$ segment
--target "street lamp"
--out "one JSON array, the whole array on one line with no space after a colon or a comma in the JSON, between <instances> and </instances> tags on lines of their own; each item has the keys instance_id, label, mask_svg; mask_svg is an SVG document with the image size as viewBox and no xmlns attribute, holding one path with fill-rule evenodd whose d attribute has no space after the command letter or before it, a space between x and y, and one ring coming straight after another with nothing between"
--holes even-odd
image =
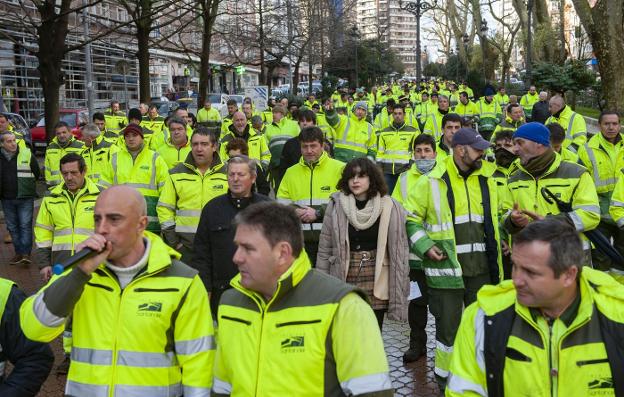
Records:
<instances>
[{"instance_id":1,"label":"street lamp","mask_svg":"<svg viewBox=\"0 0 624 397\"><path fill-rule=\"evenodd\" d=\"M358 41L359 35L360 37L359 31L356 26L351 27L351 31L350 35L352 36L354 45L355 53L355 88L357 89L359 86L358 65Z\"/></svg>"},{"instance_id":2,"label":"street lamp","mask_svg":"<svg viewBox=\"0 0 624 397\"><path fill-rule=\"evenodd\" d=\"M464 80L467 80L468 70L469 59L468 58L468 49L469 37L467 33L464 33L462 37L462 39L464 46L465 51L466 63L465 73Z\"/></svg>"},{"instance_id":3,"label":"street lamp","mask_svg":"<svg viewBox=\"0 0 624 397\"><path fill-rule=\"evenodd\" d=\"M527 0L527 9L528 13L527 18L528 25L527 36L527 48L525 60L526 60L525 71L526 69L526 84L530 86L532 79L532 13L534 2L533 0Z\"/></svg>"},{"instance_id":4,"label":"street lamp","mask_svg":"<svg viewBox=\"0 0 624 397\"><path fill-rule=\"evenodd\" d=\"M487 83L487 70L486 66L487 48L486 50L487 45L487 41L486 37L488 30L487 21L484 19L482 19L480 27L482 54L483 62L484 80L486 85Z\"/></svg>"},{"instance_id":5,"label":"street lamp","mask_svg":"<svg viewBox=\"0 0 624 397\"><path fill-rule=\"evenodd\" d=\"M421 53L420 30L420 18L425 12L434 8L437 6L437 0L433 0L433 4L420 0L405 2L399 0L399 8L404 11L408 12L415 16L416 20L416 77L419 84L421 80Z\"/></svg>"}]
</instances>

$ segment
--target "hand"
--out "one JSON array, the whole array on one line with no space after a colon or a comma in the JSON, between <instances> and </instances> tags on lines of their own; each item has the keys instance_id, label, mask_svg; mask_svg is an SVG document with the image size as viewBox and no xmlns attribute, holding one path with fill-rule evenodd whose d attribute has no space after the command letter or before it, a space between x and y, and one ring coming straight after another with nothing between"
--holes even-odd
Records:
<instances>
[{"instance_id":1,"label":"hand","mask_svg":"<svg viewBox=\"0 0 624 397\"><path fill-rule=\"evenodd\" d=\"M426 252L426 255L431 259L435 261L442 261L442 260L446 259L446 255L441 249L434 245Z\"/></svg>"},{"instance_id":2,"label":"hand","mask_svg":"<svg viewBox=\"0 0 624 397\"><path fill-rule=\"evenodd\" d=\"M313 222L317 219L316 215L316 211L314 208L310 207L305 207L300 210L302 210L300 218L301 218L302 222L308 223L312 223Z\"/></svg>"},{"instance_id":3,"label":"hand","mask_svg":"<svg viewBox=\"0 0 624 397\"><path fill-rule=\"evenodd\" d=\"M522 213L528 216L534 220L543 220L544 218L545 217L534 212L526 210L522 210Z\"/></svg>"},{"instance_id":4,"label":"hand","mask_svg":"<svg viewBox=\"0 0 624 397\"><path fill-rule=\"evenodd\" d=\"M505 241L501 241L501 246L502 254L505 256L509 256L511 253L510 247L508 243Z\"/></svg>"},{"instance_id":5,"label":"hand","mask_svg":"<svg viewBox=\"0 0 624 397\"><path fill-rule=\"evenodd\" d=\"M100 264L106 260L112 251L112 243L106 240L105 237L99 234L95 234L76 246L75 252L77 252L86 247L90 248L95 251L99 252L98 254L81 262L78 265L85 273L89 275L98 268Z\"/></svg>"},{"instance_id":6,"label":"hand","mask_svg":"<svg viewBox=\"0 0 624 397\"><path fill-rule=\"evenodd\" d=\"M326 113L327 112L331 112L333 109L333 103L331 99L327 101L326 101L323 107Z\"/></svg>"},{"instance_id":7,"label":"hand","mask_svg":"<svg viewBox=\"0 0 624 397\"><path fill-rule=\"evenodd\" d=\"M514 203L513 209L512 209L510 217L511 217L511 221L514 225L518 227L523 228L528 225L529 221L529 218L525 215L524 210L521 210L518 203Z\"/></svg>"},{"instance_id":8,"label":"hand","mask_svg":"<svg viewBox=\"0 0 624 397\"><path fill-rule=\"evenodd\" d=\"M51 266L47 266L43 268L39 272L41 276L43 281L46 283L50 280L52 273L52 268Z\"/></svg>"}]
</instances>

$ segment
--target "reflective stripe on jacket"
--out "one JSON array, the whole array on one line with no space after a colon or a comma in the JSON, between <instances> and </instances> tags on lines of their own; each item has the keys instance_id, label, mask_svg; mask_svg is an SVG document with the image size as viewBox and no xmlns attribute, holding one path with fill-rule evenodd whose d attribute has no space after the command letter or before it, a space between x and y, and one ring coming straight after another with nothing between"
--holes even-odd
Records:
<instances>
[{"instance_id":1,"label":"reflective stripe on jacket","mask_svg":"<svg viewBox=\"0 0 624 397\"><path fill-rule=\"evenodd\" d=\"M71 312L73 326L73 344L65 394L75 396L103 397L126 396L153 397L209 396L215 347L213 328L206 290L196 271L175 259L180 256L155 235L145 232L145 238L149 240L149 254L146 268L140 273L122 290L115 274L103 264L89 276L84 275L84 285ZM56 281L80 271L77 267L55 277L40 291L26 300L19 311L22 327L28 339L49 343L63 332L67 317L58 317L50 312L44 300L46 292Z\"/></svg>"},{"instance_id":2,"label":"reflective stripe on jacket","mask_svg":"<svg viewBox=\"0 0 624 397\"><path fill-rule=\"evenodd\" d=\"M372 312L359 291L354 292L354 287L312 269L307 254L303 252L280 278L275 294L267 301L264 296L241 286L239 274L230 282L233 287L222 295L218 316L219 328L214 377L213 396L252 396L261 397L295 395L301 397L361 395L392 396L393 392L388 373L388 366L379 331L372 316Z\"/></svg>"},{"instance_id":3,"label":"reflective stripe on jacket","mask_svg":"<svg viewBox=\"0 0 624 397\"><path fill-rule=\"evenodd\" d=\"M477 301L465 310L455 341L446 396L476 396L491 397L514 396L521 390L523 395L542 397L620 396L624 394L624 348L621 342L621 336L624 331L624 316L623 305L624 287L607 274L584 266L579 277L580 301L575 315L567 322L555 318L550 327L544 316L516 302L516 291L510 279L497 286L485 286L479 291Z\"/></svg>"}]
</instances>

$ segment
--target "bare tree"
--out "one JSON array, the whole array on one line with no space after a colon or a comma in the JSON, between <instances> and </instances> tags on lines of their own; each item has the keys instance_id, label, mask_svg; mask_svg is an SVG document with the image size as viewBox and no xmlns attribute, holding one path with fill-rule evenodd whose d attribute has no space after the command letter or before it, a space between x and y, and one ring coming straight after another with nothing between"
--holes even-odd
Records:
<instances>
[{"instance_id":1,"label":"bare tree","mask_svg":"<svg viewBox=\"0 0 624 397\"><path fill-rule=\"evenodd\" d=\"M137 45L137 58L139 67L139 98L141 102L149 102L151 97L150 90L150 79L149 70L151 38L152 33L155 32L159 35L161 30L170 25L185 19L186 15L193 11L188 5L188 0L180 0L176 2L172 2L165 0L114 0L125 9L130 17L133 28L128 34ZM168 35L172 35L176 32L169 32Z\"/></svg>"},{"instance_id":2,"label":"bare tree","mask_svg":"<svg viewBox=\"0 0 624 397\"><path fill-rule=\"evenodd\" d=\"M572 0L575 8L583 26L588 35L598 62L598 68L600 72L603 93L607 108L615 111L624 112L624 64L621 59L624 49L624 0L601 0L594 2L592 7L587 0Z\"/></svg>"},{"instance_id":3,"label":"bare tree","mask_svg":"<svg viewBox=\"0 0 624 397\"><path fill-rule=\"evenodd\" d=\"M491 16L498 22L503 29L494 36L490 42L500 55L501 61L501 77L500 84L504 85L507 79L511 66L510 61L512 50L516 45L517 47L516 36L520 29L521 25L521 21L515 17L515 12L504 14L505 10L503 9L501 13L495 10L495 5L499 4L497 0L495 0L488 3Z\"/></svg>"},{"instance_id":4,"label":"bare tree","mask_svg":"<svg viewBox=\"0 0 624 397\"><path fill-rule=\"evenodd\" d=\"M32 1L20 1L17 5L6 4L0 15L4 28L25 33L27 40L18 40L6 32L0 29L0 37L7 39L37 57L40 80L44 98L44 112L47 140L53 139L54 131L54 125L59 121L60 87L65 83L65 75L62 62L68 53L81 48L88 43L98 40L126 26L126 23L112 23L107 26L100 24L95 32L89 37L82 36L82 30L80 14L83 9L97 5L103 0L84 0L80 2L69 0L34 0ZM83 37L77 43L69 45L67 39L72 30L80 29L80 33L74 32L74 37Z\"/></svg>"}]
</instances>

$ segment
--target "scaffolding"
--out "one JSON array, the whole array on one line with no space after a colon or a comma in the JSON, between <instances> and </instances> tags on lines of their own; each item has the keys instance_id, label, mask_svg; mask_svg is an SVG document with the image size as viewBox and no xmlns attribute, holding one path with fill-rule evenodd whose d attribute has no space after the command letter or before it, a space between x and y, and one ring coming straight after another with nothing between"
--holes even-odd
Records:
<instances>
[{"instance_id":1,"label":"scaffolding","mask_svg":"<svg viewBox=\"0 0 624 397\"><path fill-rule=\"evenodd\" d=\"M20 45L12 41L0 38L0 86L5 107L8 111L19 113L30 123L35 123L43 115L44 101L40 80L37 58L26 50L23 46L36 47L29 33L2 29L3 33L10 35ZM118 100L123 105L138 106L138 67L134 49L122 49L106 39L91 44L93 82L95 109L106 109L112 100ZM86 73L85 54L83 48L66 54L63 61L64 83L60 90L60 108L87 108ZM79 37L70 35L67 41L69 46L79 42ZM128 73L122 74L120 66L124 62Z\"/></svg>"}]
</instances>

